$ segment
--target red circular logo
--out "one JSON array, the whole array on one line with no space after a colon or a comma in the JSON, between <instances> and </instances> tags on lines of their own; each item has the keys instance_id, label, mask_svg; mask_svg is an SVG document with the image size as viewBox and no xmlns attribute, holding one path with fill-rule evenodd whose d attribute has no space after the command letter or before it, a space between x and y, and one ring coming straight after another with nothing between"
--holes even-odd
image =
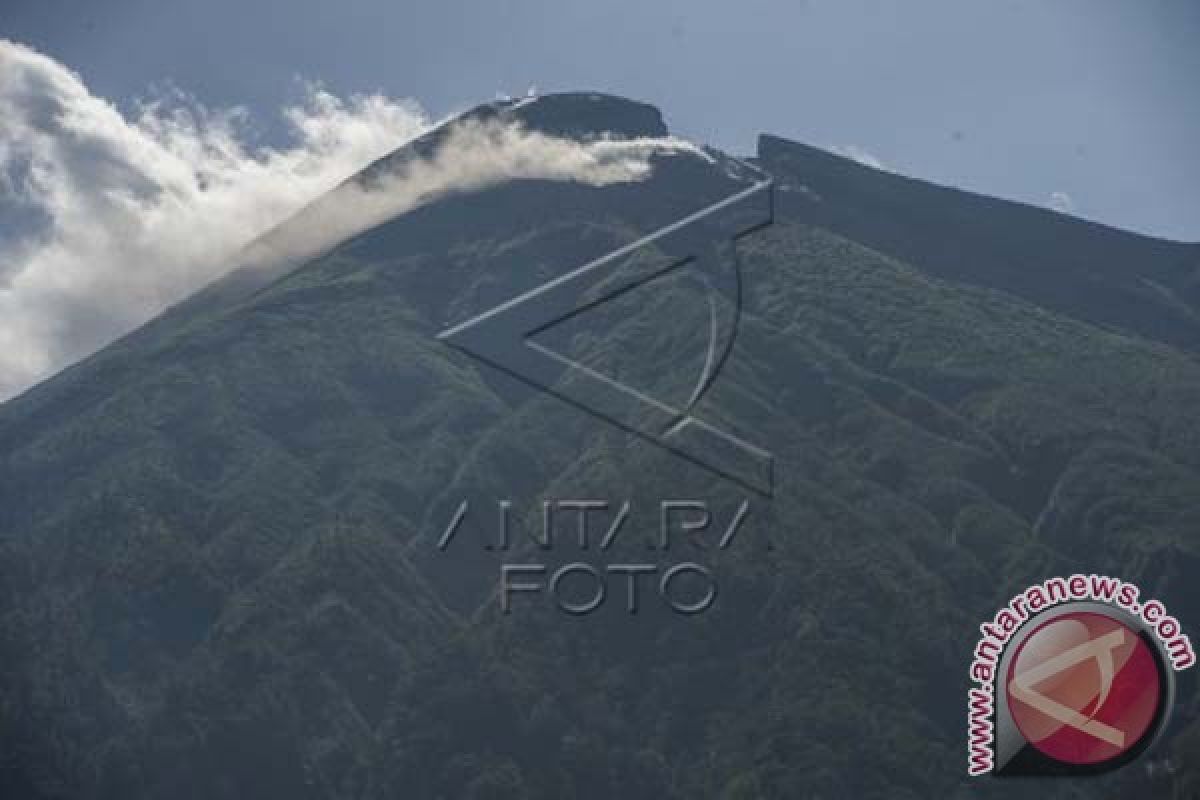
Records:
<instances>
[{"instance_id":1,"label":"red circular logo","mask_svg":"<svg viewBox=\"0 0 1200 800\"><path fill-rule=\"evenodd\" d=\"M1036 628L1021 644L1010 664L1006 685L1012 719L1027 743L1058 762L1074 765L1093 765L1116 759L1139 745L1153 731L1164 689L1155 653L1138 633L1115 618L1097 612L1074 612L1060 615Z\"/></svg>"}]
</instances>

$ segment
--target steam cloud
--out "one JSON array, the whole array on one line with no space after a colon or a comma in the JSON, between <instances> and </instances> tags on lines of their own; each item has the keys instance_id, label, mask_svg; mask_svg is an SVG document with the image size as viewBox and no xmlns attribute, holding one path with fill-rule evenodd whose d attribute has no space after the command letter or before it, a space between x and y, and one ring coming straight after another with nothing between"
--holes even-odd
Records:
<instances>
[{"instance_id":1,"label":"steam cloud","mask_svg":"<svg viewBox=\"0 0 1200 800\"><path fill-rule=\"evenodd\" d=\"M651 174L652 155L686 153L712 162L712 157L696 145L676 137L650 137L630 139L602 139L584 142L550 136L523 128L512 122L466 118L448 123L448 136L431 158L409 162L366 186L356 181L342 184L256 243L250 258L267 263L308 258L325 248L452 191L475 190L517 179L573 181L599 186L642 180Z\"/></svg>"},{"instance_id":2,"label":"steam cloud","mask_svg":"<svg viewBox=\"0 0 1200 800\"><path fill-rule=\"evenodd\" d=\"M0 39L0 399L8 397L121 335L241 262L308 256L451 190L469 190L520 177L603 184L644 179L655 153L685 152L707 158L696 146L675 138L581 142L546 136L505 123L455 122L444 144L429 160L411 162L367 187L344 179L433 126L417 104L369 94L342 99L311 86L302 104L282 110L293 137L286 148L256 148L248 143L248 115L243 109L207 110L179 94L140 105L130 117L89 92L79 77L54 60L24 46ZM279 224L303 209L302 224ZM336 186L336 193L312 204Z\"/></svg>"},{"instance_id":3,"label":"steam cloud","mask_svg":"<svg viewBox=\"0 0 1200 800\"><path fill-rule=\"evenodd\" d=\"M862 165L878 170L888 172L892 171L888 165L868 150L854 144L831 146L831 151L837 154L850 159Z\"/></svg>"},{"instance_id":4,"label":"steam cloud","mask_svg":"<svg viewBox=\"0 0 1200 800\"><path fill-rule=\"evenodd\" d=\"M1074 212L1076 207L1073 199L1068 193L1061 191L1055 191L1050 194L1048 206L1059 213L1070 214Z\"/></svg>"}]
</instances>

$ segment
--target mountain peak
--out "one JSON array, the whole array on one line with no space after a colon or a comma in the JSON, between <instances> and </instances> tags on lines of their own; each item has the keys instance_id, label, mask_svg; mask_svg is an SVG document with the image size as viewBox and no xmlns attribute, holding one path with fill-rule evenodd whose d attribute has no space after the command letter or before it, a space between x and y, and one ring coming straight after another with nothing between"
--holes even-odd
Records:
<instances>
[{"instance_id":1,"label":"mountain peak","mask_svg":"<svg viewBox=\"0 0 1200 800\"><path fill-rule=\"evenodd\" d=\"M551 135L575 138L589 138L608 135L630 138L667 136L668 129L659 110L654 106L613 95L595 92L565 92L520 99L505 108L528 128Z\"/></svg>"},{"instance_id":2,"label":"mountain peak","mask_svg":"<svg viewBox=\"0 0 1200 800\"><path fill-rule=\"evenodd\" d=\"M670 133L657 107L618 96L595 92L565 92L496 101L479 105L447 121L372 163L347 181L367 185L383 176L396 173L405 163L432 158L456 128L466 123L515 122L525 129L551 136L581 140L608 138L622 138L665 137Z\"/></svg>"}]
</instances>

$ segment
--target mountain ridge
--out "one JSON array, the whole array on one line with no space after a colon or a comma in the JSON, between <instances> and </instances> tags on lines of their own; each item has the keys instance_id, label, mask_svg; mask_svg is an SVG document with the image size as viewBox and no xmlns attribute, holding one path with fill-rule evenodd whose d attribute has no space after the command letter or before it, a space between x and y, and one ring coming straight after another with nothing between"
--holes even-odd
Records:
<instances>
[{"instance_id":1,"label":"mountain ridge","mask_svg":"<svg viewBox=\"0 0 1200 800\"><path fill-rule=\"evenodd\" d=\"M442 345L438 331L657 229L745 184L722 163L685 154L657 155L645 180L606 186L528 179L447 195L353 237L259 286L214 290L0 408L0 708L14 724L0 730L0 751L20 755L0 769L0 791L14 797L513 798L869 797L1020 796L1021 787L965 782L962 706L975 627L1014 591L1054 573L1094 569L1137 581L1184 619L1200 619L1200 598L1188 577L1199 568L1200 375L1188 326L1149 326L1153 301L1119 280L1118 258L1085 259L1109 247L1046 248L1040 215L1027 239L996 244L1027 224L1004 200L986 208L775 141L757 159L781 181L775 223L738 245L744 284L742 323L726 368L696 413L773 447L781 481L774 500L754 503L744 537L726 552L680 551L711 565L722 589L718 607L692 620L654 612L568 620L536 605L506 616L489 600L503 555L477 545L499 501L512 501L514 530L537 529L543 501L586 496L653 509L665 498L702 498L722 520L746 498L736 486ZM570 333L575 353L653 396L668 396L706 342L711 294L684 269L646 291L625 293ZM1087 783L1046 786L1052 796L1165 796L1176 787L1130 771ZM1200 691L1184 681L1168 749L1196 734ZM661 115L600 100L622 131L655 130ZM464 499L480 515L445 553L433 544ZM606 117L556 118L554 95L520 107L578 131L604 127ZM1164 269L1159 244L1133 237L1137 270ZM1065 299L1054 263L1100 287ZM645 560L643 540L620 540L610 558ZM1113 318L1107 299L1128 292L1144 305ZM602 561L603 554L565 550L546 558ZM784 188L807 180L821 201ZM595 103L582 92L560 108Z\"/></svg>"}]
</instances>

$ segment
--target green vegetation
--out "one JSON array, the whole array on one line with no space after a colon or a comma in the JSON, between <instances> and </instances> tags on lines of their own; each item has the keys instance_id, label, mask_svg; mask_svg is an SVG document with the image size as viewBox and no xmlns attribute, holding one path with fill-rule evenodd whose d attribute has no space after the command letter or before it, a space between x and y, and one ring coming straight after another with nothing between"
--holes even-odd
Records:
<instances>
[{"instance_id":1,"label":"green vegetation","mask_svg":"<svg viewBox=\"0 0 1200 800\"><path fill-rule=\"evenodd\" d=\"M782 140L766 139L758 162L781 179L776 223L740 245L745 297L735 352L698 413L774 451L779 482L774 500L754 499L746 534L726 552L698 554L717 571L722 593L712 612L691 619L656 613L569 619L534 602L506 617L489 598L502 556L465 544L439 553L433 544L463 498L489 510L502 498L533 515L542 498L588 497L655 505L661 498L702 497L718 509L736 508L746 491L443 346L436 332L728 193L738 180L698 158L664 157L647 183L603 188L528 181L445 198L374 230L261 286L235 276L102 353L0 408L0 796L18 798L728 798L1025 796L1026 786L965 781L964 697L976 627L1016 590L1054 574L1096 570L1140 583L1200 637L1200 337L1193 326L1200 284L1200 247L1151 241L1035 210L887 176ZM704 345L709 299L682 272L601 307L562 343L585 360L661 397L677 396ZM1043 797L1171 797L1200 785L1200 693L1190 675L1181 685L1175 726L1155 757L1174 752L1174 773L1134 767L1104 779L1041 786ZM658 115L611 100L604 109L624 133L654 132ZM553 130L570 130L574 97L549 101ZM607 560L646 554L642 539L621 540Z\"/></svg>"}]
</instances>

